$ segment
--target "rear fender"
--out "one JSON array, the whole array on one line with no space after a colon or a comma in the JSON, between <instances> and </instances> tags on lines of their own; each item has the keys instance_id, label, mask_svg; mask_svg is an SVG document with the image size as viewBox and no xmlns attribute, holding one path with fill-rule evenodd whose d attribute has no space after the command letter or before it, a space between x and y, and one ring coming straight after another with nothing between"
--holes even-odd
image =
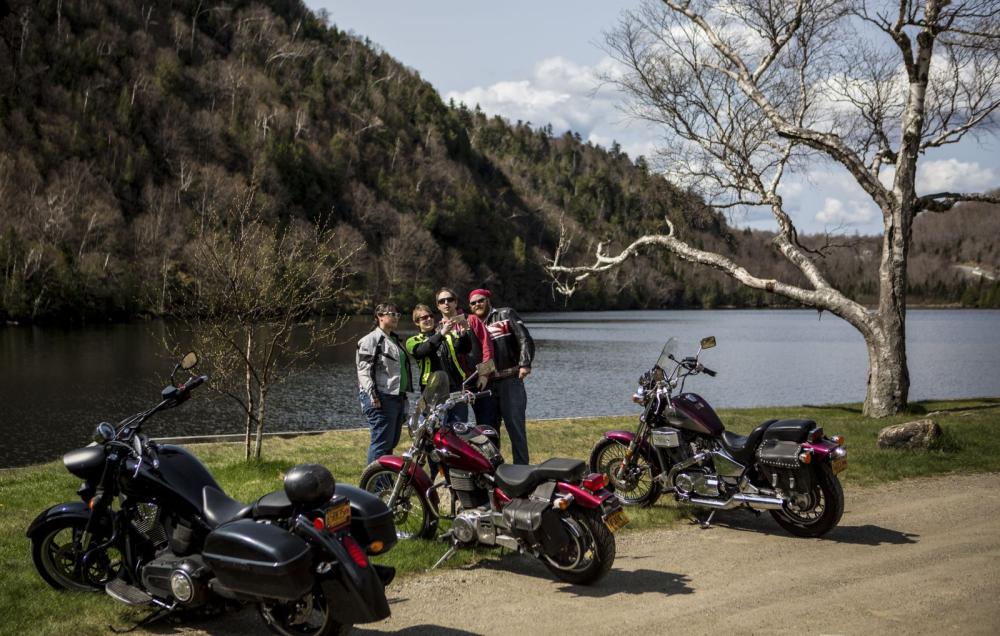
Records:
<instances>
[{"instance_id":1,"label":"rear fender","mask_svg":"<svg viewBox=\"0 0 1000 636\"><path fill-rule=\"evenodd\" d=\"M589 509L595 509L600 508L604 502L614 496L611 492L605 489L601 489L594 493L590 492L579 485L565 482L557 482L557 491L562 494L569 494L573 496L573 504Z\"/></svg>"},{"instance_id":2,"label":"rear fender","mask_svg":"<svg viewBox=\"0 0 1000 636\"><path fill-rule=\"evenodd\" d=\"M829 461L831 453L836 449L839 448L839 445L829 440L824 440L817 442L806 442L801 444L801 449L804 451L811 451L816 458Z\"/></svg>"},{"instance_id":3,"label":"rear fender","mask_svg":"<svg viewBox=\"0 0 1000 636\"><path fill-rule=\"evenodd\" d=\"M439 502L439 497L436 490L430 490L432 485L430 479L424 471L418 466L416 462L410 463L409 475L414 483L418 492L422 495L426 496L436 508ZM398 456L387 456L379 457L376 461L383 467L396 472L402 471L404 459Z\"/></svg>"}]
</instances>

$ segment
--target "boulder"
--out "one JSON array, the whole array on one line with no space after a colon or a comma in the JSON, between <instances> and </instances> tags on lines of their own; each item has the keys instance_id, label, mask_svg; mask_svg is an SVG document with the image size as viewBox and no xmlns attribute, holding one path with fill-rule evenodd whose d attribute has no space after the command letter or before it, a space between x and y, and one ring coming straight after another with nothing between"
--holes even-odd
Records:
<instances>
[{"instance_id":1,"label":"boulder","mask_svg":"<svg viewBox=\"0 0 1000 636\"><path fill-rule=\"evenodd\" d=\"M892 425L884 428L879 432L876 444L878 448L895 448L899 449L928 448L941 438L942 431L938 424L931 419L922 419L900 424Z\"/></svg>"}]
</instances>

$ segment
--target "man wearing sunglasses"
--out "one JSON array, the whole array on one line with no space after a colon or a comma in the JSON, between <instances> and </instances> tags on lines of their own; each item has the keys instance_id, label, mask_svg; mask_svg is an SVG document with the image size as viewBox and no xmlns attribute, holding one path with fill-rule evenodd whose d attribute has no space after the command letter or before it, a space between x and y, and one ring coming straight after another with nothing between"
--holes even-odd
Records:
<instances>
[{"instance_id":1,"label":"man wearing sunglasses","mask_svg":"<svg viewBox=\"0 0 1000 636\"><path fill-rule=\"evenodd\" d=\"M533 339L516 311L508 307L496 308L491 305L491 292L486 289L474 289L468 296L471 312L486 324L493 346L496 371L490 385L496 408L511 438L514 464L529 464L529 457L526 430L526 394L523 380L530 373L534 354Z\"/></svg>"},{"instance_id":2,"label":"man wearing sunglasses","mask_svg":"<svg viewBox=\"0 0 1000 636\"><path fill-rule=\"evenodd\" d=\"M359 400L370 429L371 439L367 458L369 463L380 457L391 453L399 440L402 424L406 416L406 392L412 391L409 358L395 331L400 315L397 306L391 303L379 303L375 310L375 328L357 342L356 363L359 386Z\"/></svg>"},{"instance_id":3,"label":"man wearing sunglasses","mask_svg":"<svg viewBox=\"0 0 1000 636\"><path fill-rule=\"evenodd\" d=\"M443 287L436 292L436 304L443 318L438 330L453 329L458 335L471 330L472 340L470 352L460 357L467 376L474 371L478 372L477 386L480 391L484 389L494 369L493 359L494 355L492 342L485 324L475 315L465 316L458 304L458 297L452 289ZM493 426L495 416L483 414L474 406L478 424Z\"/></svg>"}]
</instances>

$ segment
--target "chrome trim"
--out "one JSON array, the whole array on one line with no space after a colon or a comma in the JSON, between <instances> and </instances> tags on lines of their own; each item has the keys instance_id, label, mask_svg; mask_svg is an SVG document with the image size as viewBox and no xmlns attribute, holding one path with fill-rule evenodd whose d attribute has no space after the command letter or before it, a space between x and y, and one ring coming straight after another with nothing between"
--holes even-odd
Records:
<instances>
[{"instance_id":1,"label":"chrome trim","mask_svg":"<svg viewBox=\"0 0 1000 636\"><path fill-rule=\"evenodd\" d=\"M779 498L750 495L740 493L727 500L696 498L697 497L685 498L684 500L691 504L710 508L727 510L745 505L751 508L760 510L775 509L782 509L784 505L784 501Z\"/></svg>"}]
</instances>

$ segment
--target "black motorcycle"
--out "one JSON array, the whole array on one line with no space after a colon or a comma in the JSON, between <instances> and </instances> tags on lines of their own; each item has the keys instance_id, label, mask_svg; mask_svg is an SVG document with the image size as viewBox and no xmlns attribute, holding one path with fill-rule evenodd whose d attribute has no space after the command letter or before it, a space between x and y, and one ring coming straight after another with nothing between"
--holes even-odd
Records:
<instances>
[{"instance_id":1,"label":"black motorcycle","mask_svg":"<svg viewBox=\"0 0 1000 636\"><path fill-rule=\"evenodd\" d=\"M390 613L384 590L395 570L369 562L369 556L384 553L397 542L391 513L379 499L360 489L335 483L332 473L318 464L300 464L286 473L283 488L248 504L229 498L197 457L181 447L153 442L141 432L143 423L155 413L182 404L207 377L192 375L180 385L173 380L179 369L190 370L198 363L192 352L176 366L158 404L115 425L98 424L94 444L65 454L63 461L68 471L84 480L77 493L82 501L58 504L40 514L28 528L34 563L42 578L55 589L102 590L121 602L153 608L141 626L179 610L200 609L217 611L245 604L256 604L265 623L275 634L316 636L345 633L352 624L384 620Z\"/></svg>"},{"instance_id":2,"label":"black motorcycle","mask_svg":"<svg viewBox=\"0 0 1000 636\"><path fill-rule=\"evenodd\" d=\"M653 368L641 377L633 400L644 407L636 431L606 431L590 455L590 469L607 475L620 500L627 505L649 506L664 492L672 492L677 500L713 511L703 523L707 527L716 511L741 507L756 511L767 510L780 526L797 536L816 537L830 531L839 521L844 510L843 491L837 475L848 465L841 436L826 437L822 428L808 419L768 420L744 436L727 431L715 411L700 395L684 392L685 379L698 374L717 375L698 360L702 350L716 346L715 337L703 338L697 355L676 359L677 340L669 338Z\"/></svg>"}]
</instances>

